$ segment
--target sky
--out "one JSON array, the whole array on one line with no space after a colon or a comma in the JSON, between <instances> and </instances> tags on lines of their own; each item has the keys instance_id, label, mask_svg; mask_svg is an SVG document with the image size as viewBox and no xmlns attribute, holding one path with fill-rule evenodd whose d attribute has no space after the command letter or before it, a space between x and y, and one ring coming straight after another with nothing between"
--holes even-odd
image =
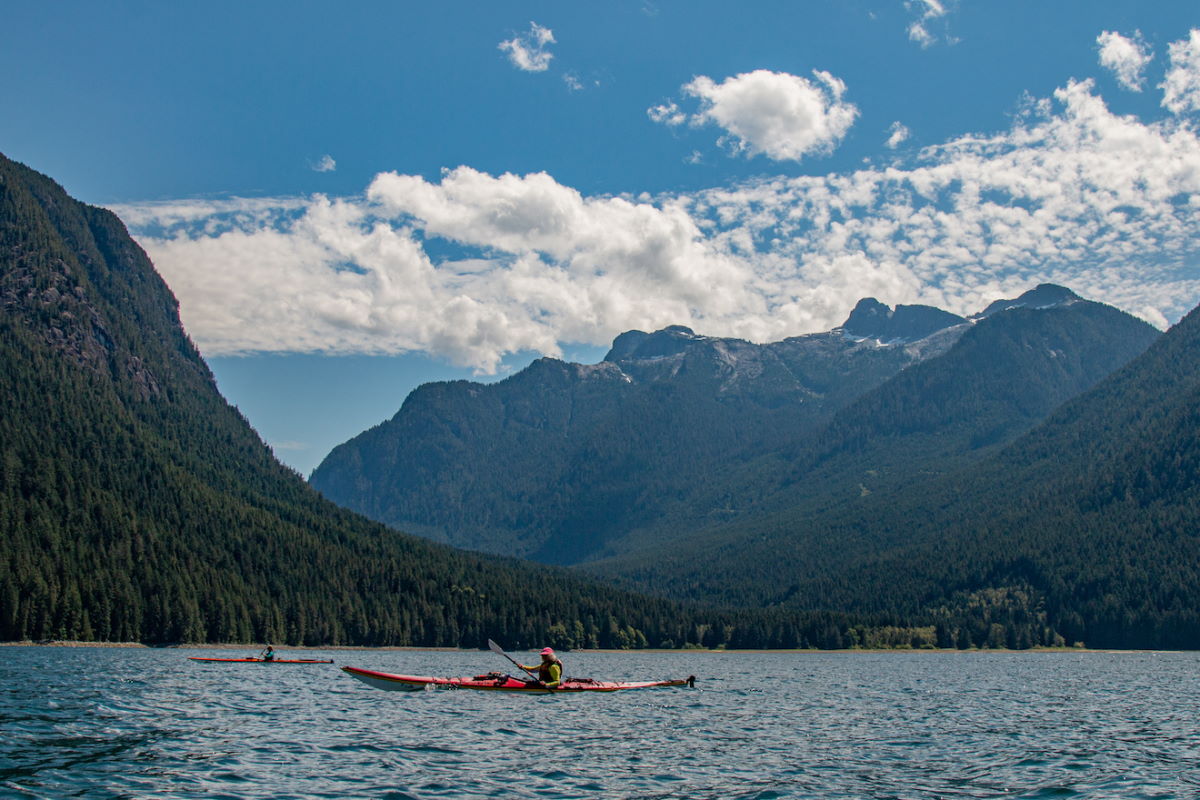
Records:
<instances>
[{"instance_id":1,"label":"sky","mask_svg":"<svg viewBox=\"0 0 1200 800\"><path fill-rule=\"evenodd\" d=\"M1049 280L1167 328L1200 301L1200 2L1128 0L829 0L825 2L438 2L36 2L8 0L0 33L0 152L55 178L77 199L110 208L122 218L180 301L182 320L230 401L239 407L281 460L307 475L335 445L394 415L412 387L433 379L501 380L541 355L594 363L619 332L682 324L702 334L763 342L833 328L867 295L889 304L926 303L965 315Z\"/></svg>"}]
</instances>

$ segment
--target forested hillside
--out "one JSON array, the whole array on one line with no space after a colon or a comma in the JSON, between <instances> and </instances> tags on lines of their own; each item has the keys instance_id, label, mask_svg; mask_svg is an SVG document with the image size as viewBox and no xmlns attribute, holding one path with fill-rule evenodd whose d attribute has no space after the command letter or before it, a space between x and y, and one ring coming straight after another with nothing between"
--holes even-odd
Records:
<instances>
[{"instance_id":1,"label":"forested hillside","mask_svg":"<svg viewBox=\"0 0 1200 800\"><path fill-rule=\"evenodd\" d=\"M826 630L837 631L825 615L732 615L683 609L672 603L619 591L562 571L465 554L387 529L329 504L275 459L242 417L219 396L208 369L179 325L176 301L115 215L72 200L49 179L0 156L0 515L0 640L57 638L109 641L270 641L294 644L439 645L480 646L489 636L515 647L549 642L561 646L675 646L702 641L708 629L735 630L760 646L781 635L818 643Z\"/></svg>"},{"instance_id":2,"label":"forested hillside","mask_svg":"<svg viewBox=\"0 0 1200 800\"><path fill-rule=\"evenodd\" d=\"M500 384L449 383L424 385L412 393L394 418L336 448L310 477L313 485L334 501L391 525L461 546L571 565L648 550L669 561L699 556L689 542L711 528L741 523L810 501L825 504L840 497L959 468L1028 430L1059 405L1141 352L1159 334L1151 326L1116 309L1084 300L1062 287L1044 286L991 308L974 322L922 305L891 308L868 298L859 303L841 329L764 345L700 336L683 327L621 334L600 364L583 366L544 358Z\"/></svg>"},{"instance_id":3,"label":"forested hillside","mask_svg":"<svg viewBox=\"0 0 1200 800\"><path fill-rule=\"evenodd\" d=\"M461 546L564 564L581 561L633 530L666 515L692 513L691 495L712 485L719 494L723 477L713 471L717 464L746 461L818 426L833 410L918 358L905 347L883 348L834 335L803 337L767 346L695 335L687 328L672 328L652 334L633 332L619 336L608 358L593 366L543 359L499 384L481 385L464 381L424 385L410 395L394 418L334 449L311 477L311 483L330 499L379 521Z\"/></svg>"},{"instance_id":4,"label":"forested hillside","mask_svg":"<svg viewBox=\"0 0 1200 800\"><path fill-rule=\"evenodd\" d=\"M403 458L433 466L423 476L433 504L470 498L482 488L507 501L511 521L539 532L530 550L563 560L593 555L616 534L637 546L592 568L646 596L564 570L458 551L384 527L331 504L276 460L243 418L219 396L206 366L179 325L176 301L115 216L73 201L49 179L0 157L0 582L0 638L479 646L491 637L511 647L867 646L1021 647L1079 642L1095 646L1200 647L1196 530L1200 530L1200 317L1195 312L1138 356L1156 333L1121 313L1047 286L968 322L924 308L860 304L847 329L764 346L702 337L682 328L620 336L606 362L588 367L545 359L491 391L466 383L423 386L396 419L425 439L383 438ZM479 441L490 442L489 463L446 485ZM574 490L543 510L561 475ZM557 535L600 528L604 537ZM686 446L668 446L664 428Z\"/></svg>"},{"instance_id":5,"label":"forested hillside","mask_svg":"<svg viewBox=\"0 0 1200 800\"><path fill-rule=\"evenodd\" d=\"M1200 312L1195 310L1142 354L1091 390L1059 407L1043 424L981 462L942 474L931 474L832 503L799 505L753 523L709 532L689 542L688 557L676 557L674 548L596 567L610 576L679 596L809 610L833 607L851 614L891 614L910 623L936 624L950 642L1006 641L1015 647L1035 639L1040 626L1056 630L1067 640L1097 647L1200 648L1200 377ZM997 623L986 622L980 613L990 607Z\"/></svg>"}]
</instances>

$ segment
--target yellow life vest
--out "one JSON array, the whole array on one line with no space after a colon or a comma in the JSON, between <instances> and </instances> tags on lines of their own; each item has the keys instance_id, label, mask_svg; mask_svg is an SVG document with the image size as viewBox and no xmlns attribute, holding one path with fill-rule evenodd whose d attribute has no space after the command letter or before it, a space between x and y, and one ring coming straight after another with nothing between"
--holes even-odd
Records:
<instances>
[{"instance_id":1,"label":"yellow life vest","mask_svg":"<svg viewBox=\"0 0 1200 800\"><path fill-rule=\"evenodd\" d=\"M551 686L556 686L561 682L563 665L557 658L552 661L548 662L543 661L539 666L538 671L539 680L544 684Z\"/></svg>"}]
</instances>

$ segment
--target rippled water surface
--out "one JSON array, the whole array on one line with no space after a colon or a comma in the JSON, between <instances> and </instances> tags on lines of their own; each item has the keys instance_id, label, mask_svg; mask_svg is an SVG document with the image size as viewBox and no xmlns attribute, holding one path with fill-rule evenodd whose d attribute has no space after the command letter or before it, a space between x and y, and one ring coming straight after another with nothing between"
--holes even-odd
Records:
<instances>
[{"instance_id":1,"label":"rippled water surface","mask_svg":"<svg viewBox=\"0 0 1200 800\"><path fill-rule=\"evenodd\" d=\"M343 664L410 674L471 675L508 666L491 652L336 651L310 655L336 659L337 665L198 664L188 655L231 655L230 651L0 648L0 796L51 798L763 798L1172 798L1200 796L1200 654L1102 653L566 654L567 674L614 680L698 676L697 688L585 695L531 696L461 691L385 692L367 687L336 669Z\"/></svg>"}]
</instances>

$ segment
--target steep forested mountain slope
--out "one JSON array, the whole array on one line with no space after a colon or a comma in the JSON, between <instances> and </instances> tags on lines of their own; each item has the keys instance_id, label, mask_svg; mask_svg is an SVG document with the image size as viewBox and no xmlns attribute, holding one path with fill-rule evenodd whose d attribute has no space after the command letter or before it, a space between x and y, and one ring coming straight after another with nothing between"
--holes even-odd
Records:
<instances>
[{"instance_id":1,"label":"steep forested mountain slope","mask_svg":"<svg viewBox=\"0 0 1200 800\"><path fill-rule=\"evenodd\" d=\"M651 334L632 332L620 336L603 362L588 367L545 358L494 386L460 382L425 385L410 394L395 417L336 448L311 476L310 482L330 499L380 521L462 546L560 563L577 563L629 531L689 505L679 501L705 488L722 494L720 470L730 463L742 463L816 428L837 408L940 345L932 342L881 347L836 333L797 338L765 346L697 335L679 326Z\"/></svg>"},{"instance_id":2,"label":"steep forested mountain slope","mask_svg":"<svg viewBox=\"0 0 1200 800\"><path fill-rule=\"evenodd\" d=\"M1072 300L1044 308L1017 307L984 318L942 356L913 366L840 411L799 457L792 475L825 492L815 475L843 472L843 478L860 481L869 491L893 482L912 481L914 467L925 476L946 473L977 459L1034 427L1058 407L1143 352L1160 335L1149 324L1108 306L1082 300L1072 295Z\"/></svg>"},{"instance_id":3,"label":"steep forested mountain slope","mask_svg":"<svg viewBox=\"0 0 1200 800\"><path fill-rule=\"evenodd\" d=\"M737 530L726 529L691 544L703 557L647 559L607 567L631 582L682 595L810 609L831 607L854 613L889 613L905 619L958 620L953 638L963 631L976 642L991 635L978 613L985 608L1005 609L994 618L1011 622L1037 613L1068 640L1100 647L1200 648L1200 375L1200 312L1194 311L1125 367L1054 412L1045 422L989 458L967 468L822 508L794 508Z\"/></svg>"},{"instance_id":4,"label":"steep forested mountain slope","mask_svg":"<svg viewBox=\"0 0 1200 800\"><path fill-rule=\"evenodd\" d=\"M176 301L115 215L72 200L49 179L0 155L0 639L69 638L158 642L266 640L305 643L480 645L489 636L513 645L559 640L560 644L638 644L697 640L711 620L670 604L627 594L563 572L465 554L390 530L331 505L275 459L242 417L219 396L209 371L179 325Z\"/></svg>"},{"instance_id":5,"label":"steep forested mountain slope","mask_svg":"<svg viewBox=\"0 0 1200 800\"><path fill-rule=\"evenodd\" d=\"M705 520L685 526L634 531L623 540L624 550L587 568L612 579L631 571L659 576L642 584L656 591L666 591L669 573L704 574L706 586L728 568L715 553L726 553L722 530L736 543L745 524L758 520L769 526L776 513L787 512L794 517L819 517L834 508L855 508L873 493L923 492L930 481L979 461L1035 426L1063 402L1082 392L1144 350L1159 334L1151 326L1111 307L1083 300L1068 292L1044 308L1017 307L979 319L945 354L916 363L837 412L829 423L798 443L726 473L728 483L727 506ZM683 586L680 593L694 597L694 589ZM1044 298L1045 287L1029 294ZM779 556L770 552L763 557L773 561ZM736 561L751 565L742 554ZM766 602L777 597L768 591Z\"/></svg>"},{"instance_id":6,"label":"steep forested mountain slope","mask_svg":"<svg viewBox=\"0 0 1200 800\"><path fill-rule=\"evenodd\" d=\"M1036 424L1053 409L1138 353L1158 334L1148 325L1108 306L1087 302L1062 287L1042 286L971 321L922 305L890 308L870 299L861 301L841 329L765 345L699 336L685 328L622 334L601 364L585 366L546 359L493 387L464 382L426 385L414 392L394 418L335 449L310 479L327 497L376 519L464 546L570 565L668 544L679 559L688 557L680 544L698 531L758 517L824 494L824 499L974 460Z\"/></svg>"},{"instance_id":7,"label":"steep forested mountain slope","mask_svg":"<svg viewBox=\"0 0 1200 800\"><path fill-rule=\"evenodd\" d=\"M464 498L521 484L538 500L546 475L570 477L577 495L561 501L554 524L604 525L616 515L624 538L643 514L643 531L670 535L674 545L610 573L657 592L740 603L745 610L720 612L629 593L559 570L464 553L390 530L330 504L275 460L243 418L221 399L204 364L180 327L175 300L113 215L75 202L46 177L0 157L0 610L0 638L79 638L104 640L477 645L490 636L513 646L548 643L561 647L705 644L737 647L878 645L1015 646L1078 640L1097 645L1197 646L1195 553L1200 322L1190 316L1133 363L1007 449L1003 444L1154 337L1141 324L1047 286L969 322L920 307L889 308L864 300L842 330L761 347L677 330L622 335L605 362L588 368L545 359L491 392L469 383L423 386L396 419L434 435L392 444L416 465L427 459L426 489ZM549 537L535 546L552 555L596 553L596 540ZM490 464L443 488L481 441L493 443ZM704 514L708 526L671 525L690 514ZM511 507L516 520L538 504Z\"/></svg>"}]
</instances>

